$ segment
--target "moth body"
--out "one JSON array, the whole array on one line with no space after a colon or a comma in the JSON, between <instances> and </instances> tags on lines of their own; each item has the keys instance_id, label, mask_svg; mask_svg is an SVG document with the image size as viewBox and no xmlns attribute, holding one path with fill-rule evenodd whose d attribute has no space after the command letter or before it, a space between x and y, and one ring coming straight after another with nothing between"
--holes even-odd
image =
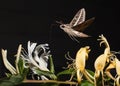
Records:
<instances>
[{"instance_id":1,"label":"moth body","mask_svg":"<svg viewBox=\"0 0 120 86\"><path fill-rule=\"evenodd\" d=\"M67 24L63 24L59 22L57 22L61 24L60 27L60 28L66 32L70 37L71 39L76 41L79 42L75 37L83 37L81 38L86 37L91 37L88 35L83 33L83 30L86 28L93 22L94 18L88 19L90 20L85 21L85 14L86 16L85 9L83 8L79 10L71 21L71 22Z\"/></svg>"}]
</instances>

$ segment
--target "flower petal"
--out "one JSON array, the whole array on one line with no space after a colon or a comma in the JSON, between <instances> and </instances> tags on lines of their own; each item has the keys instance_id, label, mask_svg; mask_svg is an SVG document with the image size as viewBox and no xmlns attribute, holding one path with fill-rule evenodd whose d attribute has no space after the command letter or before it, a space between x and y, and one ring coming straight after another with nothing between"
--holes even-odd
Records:
<instances>
[{"instance_id":1,"label":"flower petal","mask_svg":"<svg viewBox=\"0 0 120 86\"><path fill-rule=\"evenodd\" d=\"M3 50L2 48L2 53L3 61L5 66L12 74L16 74L16 69L11 65L7 59L7 50Z\"/></svg>"}]
</instances>

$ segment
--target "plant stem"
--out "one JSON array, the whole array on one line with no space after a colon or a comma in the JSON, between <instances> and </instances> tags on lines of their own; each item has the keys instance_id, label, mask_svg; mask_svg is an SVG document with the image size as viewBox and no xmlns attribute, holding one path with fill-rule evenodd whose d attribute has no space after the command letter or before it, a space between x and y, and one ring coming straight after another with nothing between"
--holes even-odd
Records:
<instances>
[{"instance_id":1,"label":"plant stem","mask_svg":"<svg viewBox=\"0 0 120 86\"><path fill-rule=\"evenodd\" d=\"M79 83L75 82L67 81L63 81L51 80L24 80L23 83L53 83L62 84L66 84L77 85Z\"/></svg>"}]
</instances>

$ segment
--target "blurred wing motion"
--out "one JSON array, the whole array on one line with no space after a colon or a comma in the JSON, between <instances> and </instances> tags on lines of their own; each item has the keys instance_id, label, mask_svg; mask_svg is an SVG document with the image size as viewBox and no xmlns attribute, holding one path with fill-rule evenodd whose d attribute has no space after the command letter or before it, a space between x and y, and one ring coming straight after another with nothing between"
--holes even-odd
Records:
<instances>
[{"instance_id":1,"label":"blurred wing motion","mask_svg":"<svg viewBox=\"0 0 120 86\"><path fill-rule=\"evenodd\" d=\"M85 9L83 8L79 10L74 17L70 23L71 24L63 24L59 23L61 24L60 27L62 29L69 35L71 39L77 41L78 43L78 40L74 37L91 37L88 35L83 33L82 31L84 31L84 29L88 27L94 20L95 18L94 17L89 19L85 21L85 15L86 17Z\"/></svg>"},{"instance_id":2,"label":"blurred wing motion","mask_svg":"<svg viewBox=\"0 0 120 86\"><path fill-rule=\"evenodd\" d=\"M72 29L73 29L77 31L82 31L80 32L84 31L85 27L86 29L91 23L92 25L92 23L95 19L95 17L91 18L87 20L82 23L72 27Z\"/></svg>"}]
</instances>

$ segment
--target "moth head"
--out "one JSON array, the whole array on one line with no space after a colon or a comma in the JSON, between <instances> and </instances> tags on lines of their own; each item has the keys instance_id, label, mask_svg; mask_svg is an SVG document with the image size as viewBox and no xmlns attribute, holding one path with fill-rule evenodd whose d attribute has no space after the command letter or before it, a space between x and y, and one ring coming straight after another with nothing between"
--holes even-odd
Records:
<instances>
[{"instance_id":1,"label":"moth head","mask_svg":"<svg viewBox=\"0 0 120 86\"><path fill-rule=\"evenodd\" d=\"M60 21L56 21L56 23L60 24L60 28L63 29L67 27L67 25L65 23L64 25L62 21L58 22Z\"/></svg>"},{"instance_id":2,"label":"moth head","mask_svg":"<svg viewBox=\"0 0 120 86\"><path fill-rule=\"evenodd\" d=\"M62 29L63 29L67 26L65 24L61 24L60 27Z\"/></svg>"}]
</instances>

